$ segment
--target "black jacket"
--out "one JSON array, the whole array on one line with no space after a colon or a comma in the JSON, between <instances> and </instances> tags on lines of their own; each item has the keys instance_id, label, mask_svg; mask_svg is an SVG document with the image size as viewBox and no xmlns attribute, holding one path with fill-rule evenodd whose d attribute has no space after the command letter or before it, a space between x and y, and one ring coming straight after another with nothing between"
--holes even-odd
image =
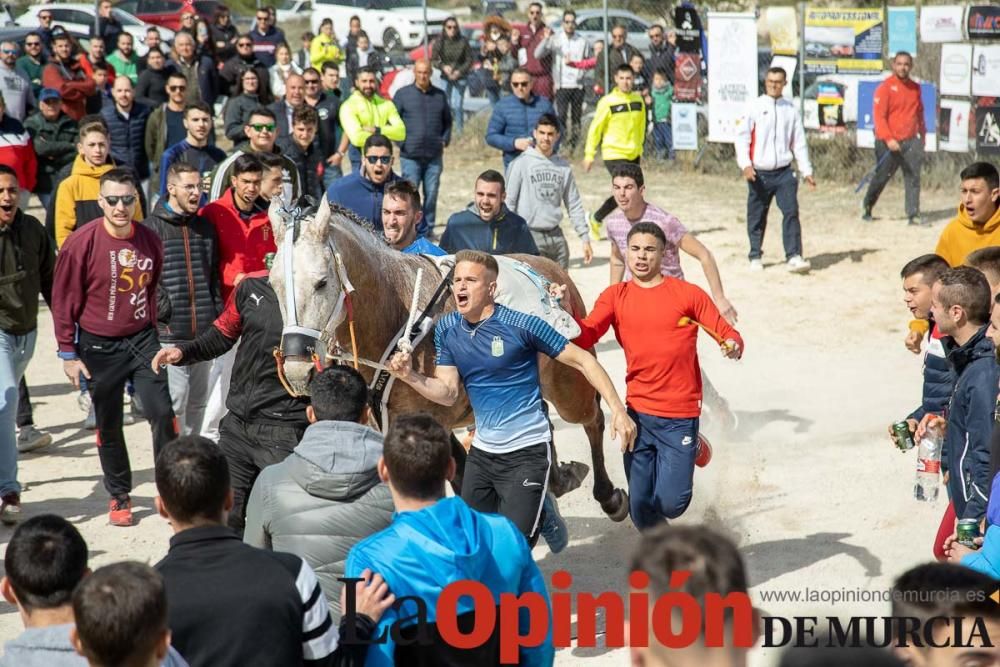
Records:
<instances>
[{"instance_id":1,"label":"black jacket","mask_svg":"<svg viewBox=\"0 0 1000 667\"><path fill-rule=\"evenodd\" d=\"M339 141L339 109L341 102L340 97L323 91L315 107L319 120L317 136L322 154L327 157L337 152Z\"/></svg>"},{"instance_id":2,"label":"black jacket","mask_svg":"<svg viewBox=\"0 0 1000 667\"><path fill-rule=\"evenodd\" d=\"M432 85L427 92L422 91L414 83L399 89L394 96L393 101L407 130L406 137L401 146L401 157L418 161L431 161L441 157L445 144L450 141L452 117L447 98L442 90Z\"/></svg>"},{"instance_id":3,"label":"black jacket","mask_svg":"<svg viewBox=\"0 0 1000 667\"><path fill-rule=\"evenodd\" d=\"M134 93L135 101L153 110L168 101L168 96L166 90L167 79L176 69L168 65L159 70L145 69L139 75Z\"/></svg>"},{"instance_id":4,"label":"black jacket","mask_svg":"<svg viewBox=\"0 0 1000 667\"><path fill-rule=\"evenodd\" d=\"M283 155L294 161L298 169L300 186L302 194L309 195L319 200L324 194L321 175L325 167L323 155L319 146L318 138L309 145L308 150L304 150L290 137L278 141Z\"/></svg>"},{"instance_id":5,"label":"black jacket","mask_svg":"<svg viewBox=\"0 0 1000 667\"><path fill-rule=\"evenodd\" d=\"M270 78L269 69L254 56L248 59L236 55L225 61L219 72L219 76L222 93L231 96L235 94L237 79L246 69L254 69L258 76L259 84L258 95L265 100L270 99Z\"/></svg>"},{"instance_id":6,"label":"black jacket","mask_svg":"<svg viewBox=\"0 0 1000 667\"><path fill-rule=\"evenodd\" d=\"M105 106L100 113L108 126L110 143L110 153L115 162L119 164L132 166L142 181L150 177L149 160L146 154L145 145L145 131L150 112L148 108L140 103L134 102L131 112L127 118L120 113L115 105Z\"/></svg>"},{"instance_id":7,"label":"black jacket","mask_svg":"<svg viewBox=\"0 0 1000 667\"><path fill-rule=\"evenodd\" d=\"M62 169L72 164L77 154L78 123L62 111L56 121L47 121L40 112L36 112L25 119L24 126L32 138L33 145L38 161L36 193L50 193L55 191L55 176Z\"/></svg>"},{"instance_id":8,"label":"black jacket","mask_svg":"<svg viewBox=\"0 0 1000 667\"><path fill-rule=\"evenodd\" d=\"M51 296L55 258L55 244L42 225L37 219L18 210L10 226L0 228L0 330L13 335L26 335L37 328L38 294L42 295L47 303L51 303Z\"/></svg>"},{"instance_id":9,"label":"black jacket","mask_svg":"<svg viewBox=\"0 0 1000 667\"><path fill-rule=\"evenodd\" d=\"M335 652L312 661L302 654L304 642L314 638L321 646L333 631L332 622L316 577L299 556L252 547L246 544L231 530L221 525L203 525L182 531L171 537L168 554L154 567L162 576L169 600L168 617L172 643L192 667L214 667L218 665L340 667L364 665L368 644L345 645L347 621L340 623L340 642ZM376 626L368 617L358 614L355 625L355 635L360 641L370 640Z\"/></svg>"},{"instance_id":10,"label":"black jacket","mask_svg":"<svg viewBox=\"0 0 1000 667\"><path fill-rule=\"evenodd\" d=\"M946 354L956 373L956 383L948 409L944 448L948 462L950 496L957 517L981 520L985 514L991 486L990 473L990 445L1000 377L1000 365L997 364L994 345L986 333L988 325L983 327L961 347L949 335L941 338Z\"/></svg>"},{"instance_id":11,"label":"black jacket","mask_svg":"<svg viewBox=\"0 0 1000 667\"><path fill-rule=\"evenodd\" d=\"M250 274L239 283L216 322L191 342L184 342L179 345L183 355L182 365L215 359L230 349L239 341L226 406L236 416L247 422L282 424L306 424L305 408L308 403L307 399L291 397L279 381L273 351L280 343L283 323L276 295L267 280L267 272L262 271Z\"/></svg>"},{"instance_id":12,"label":"black jacket","mask_svg":"<svg viewBox=\"0 0 1000 667\"><path fill-rule=\"evenodd\" d=\"M198 215L185 215L169 209L165 198L161 198L150 215L142 222L157 234L163 243L163 267L157 295L158 308L162 309L166 300L170 302L172 313L171 319L157 328L161 342L173 343L192 340L209 328L223 309L218 260L218 240L214 226Z\"/></svg>"}]
</instances>

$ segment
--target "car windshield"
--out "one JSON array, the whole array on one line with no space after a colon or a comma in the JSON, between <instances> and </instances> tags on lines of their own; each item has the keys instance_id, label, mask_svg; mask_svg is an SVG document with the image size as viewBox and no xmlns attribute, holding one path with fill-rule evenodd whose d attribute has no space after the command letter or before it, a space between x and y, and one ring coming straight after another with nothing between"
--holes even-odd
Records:
<instances>
[{"instance_id":1,"label":"car windshield","mask_svg":"<svg viewBox=\"0 0 1000 667\"><path fill-rule=\"evenodd\" d=\"M390 10L400 8L423 7L422 0L369 0L366 2L363 0L359 0L359 6L363 6L369 9L378 10Z\"/></svg>"},{"instance_id":2,"label":"car windshield","mask_svg":"<svg viewBox=\"0 0 1000 667\"><path fill-rule=\"evenodd\" d=\"M112 11L112 15L123 25L141 26L144 23L130 14L115 7Z\"/></svg>"},{"instance_id":3,"label":"car windshield","mask_svg":"<svg viewBox=\"0 0 1000 667\"><path fill-rule=\"evenodd\" d=\"M295 7L299 0L282 0L282 1L274 5L275 8L281 10L291 10L295 9Z\"/></svg>"}]
</instances>

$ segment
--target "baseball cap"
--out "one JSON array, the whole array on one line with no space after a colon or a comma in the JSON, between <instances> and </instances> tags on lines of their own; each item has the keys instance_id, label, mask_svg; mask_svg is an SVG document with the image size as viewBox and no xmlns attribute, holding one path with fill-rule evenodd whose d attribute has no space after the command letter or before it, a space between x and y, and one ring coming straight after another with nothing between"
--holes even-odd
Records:
<instances>
[{"instance_id":1,"label":"baseball cap","mask_svg":"<svg viewBox=\"0 0 1000 667\"><path fill-rule=\"evenodd\" d=\"M50 88L43 88L39 94L39 101L45 101L55 99L61 99L61 96L58 90Z\"/></svg>"}]
</instances>

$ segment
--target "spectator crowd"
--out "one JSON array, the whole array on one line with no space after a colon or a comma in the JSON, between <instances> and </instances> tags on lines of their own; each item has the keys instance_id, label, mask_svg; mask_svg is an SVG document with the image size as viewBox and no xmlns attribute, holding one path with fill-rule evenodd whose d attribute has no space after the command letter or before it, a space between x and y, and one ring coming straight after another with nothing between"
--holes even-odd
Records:
<instances>
[{"instance_id":1,"label":"spectator crowd","mask_svg":"<svg viewBox=\"0 0 1000 667\"><path fill-rule=\"evenodd\" d=\"M487 20L478 53L452 17L389 97L380 82L386 62L355 16L341 41L331 20L291 44L268 6L255 11L253 28L241 34L224 4L208 20L191 8L169 46L150 26L142 58L104 0L85 50L41 8L38 29L0 49L0 268L0 522L19 526L8 544L0 593L19 609L26 631L8 644L0 665L280 665L499 664L500 625L473 649L447 645L434 612L447 584L477 580L494 595L550 595L530 550L541 536L557 554L570 540L550 485L552 426L539 386L539 353L583 374L611 413L611 428L622 444L631 520L642 533L630 568L645 573L655 594L675 591L672 570L698 569L682 588L688 594L747 592L749 584L736 546L707 528L669 526L692 502L695 468L709 464L713 450L699 427L703 404L723 424L736 419L700 369L696 345L699 327L710 332L726 358L740 359L745 346L714 255L676 216L647 200L643 160L674 160L670 119L676 35L659 24L649 28L649 54L628 44L625 26L612 25L609 44L587 42L569 8L556 31L545 24L542 4L531 3L524 32L497 16ZM906 419L916 438L941 431L951 500L933 550L944 563L913 569L895 583L903 590L986 589L1000 574L1000 427L996 426L1000 332L1000 179L994 166L977 162L962 172L960 216L945 228L935 253L906 263L901 277L913 320L909 348L928 347L922 406ZM316 370L306 398L287 392L274 361L285 325L267 272L278 247L268 208L277 197L288 206L324 201L377 236L388 252L453 257L454 309L435 323L436 368L419 368L405 349L382 360L390 373L428 401L450 405L465 391L476 423L460 471L449 432L425 413L397 415L383 432L373 427L371 390L359 372L341 365ZM96 436L111 525L133 527L133 477L122 425L148 420L155 458L156 509L174 533L155 567L124 561L89 572L87 544L67 520L45 513L23 521L16 457L53 443L33 422L26 369L37 345L39 298L51 308L59 359ZM747 112L752 134L737 140L737 159L748 184L750 268L759 270L768 207L778 198L788 270L805 273L792 160L815 187L799 117L778 103L786 72L771 69L763 96ZM572 255L563 220L581 241L583 265L592 263L595 241L610 240L610 280L571 341L540 318L510 309L495 300L500 254L544 256L567 273ZM484 138L504 167L475 174L469 207L437 218L445 151L465 130L467 91L476 85L493 101ZM634 650L637 664L740 665L746 656L695 644L672 654L656 640ZM627 394L623 400L591 349L612 327L625 352ZM608 173L608 198L594 213L586 211L574 172L591 170L599 156ZM988 601L904 610L912 617L985 615L1000 637L1000 620ZM521 650L518 665L551 665L555 649L551 630ZM466 598L448 624L471 632L481 611ZM709 286L706 292L683 278L681 252L697 260ZM957 540L958 519L983 524L975 551ZM781 137L782 151L762 155L751 136ZM908 182L907 214L918 219L919 185ZM893 172L885 170L865 206L866 217ZM593 91L599 95L589 127L581 119ZM32 195L41 203L43 221L27 212ZM552 283L549 295L562 299L567 286Z\"/></svg>"}]
</instances>

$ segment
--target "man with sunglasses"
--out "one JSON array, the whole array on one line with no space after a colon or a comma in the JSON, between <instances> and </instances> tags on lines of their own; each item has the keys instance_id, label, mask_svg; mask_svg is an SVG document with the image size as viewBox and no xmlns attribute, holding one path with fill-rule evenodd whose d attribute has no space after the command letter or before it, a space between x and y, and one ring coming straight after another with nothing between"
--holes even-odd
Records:
<instances>
[{"instance_id":1,"label":"man with sunglasses","mask_svg":"<svg viewBox=\"0 0 1000 667\"><path fill-rule=\"evenodd\" d=\"M152 166L153 183L160 183L160 169L161 159L166 149L185 139L187 133L183 122L185 110L187 106L186 97L189 83L183 73L172 71L167 77L166 89L168 100L150 113L145 130L145 144L146 152Z\"/></svg>"},{"instance_id":2,"label":"man with sunglasses","mask_svg":"<svg viewBox=\"0 0 1000 667\"><path fill-rule=\"evenodd\" d=\"M336 179L342 176L342 153L339 148L340 135L342 134L339 123L340 96L324 91L322 76L317 69L311 67L304 70L303 77L305 88L305 103L316 110L318 117L317 137L321 156L324 156L324 167L322 175L322 188L324 193Z\"/></svg>"},{"instance_id":3,"label":"man with sunglasses","mask_svg":"<svg viewBox=\"0 0 1000 667\"><path fill-rule=\"evenodd\" d=\"M53 16L50 10L41 10L37 15L39 22L39 27L36 31L41 37L46 55L50 54L52 45L53 33L52 24Z\"/></svg>"},{"instance_id":4,"label":"man with sunglasses","mask_svg":"<svg viewBox=\"0 0 1000 667\"><path fill-rule=\"evenodd\" d=\"M553 62L552 53L539 48L542 42L552 36L552 31L544 24L543 7L539 2L532 2L528 9L528 28L520 37L519 46L525 49L526 57L524 67L528 73L532 75L532 93L550 100L553 98Z\"/></svg>"},{"instance_id":5,"label":"man with sunglasses","mask_svg":"<svg viewBox=\"0 0 1000 667\"><path fill-rule=\"evenodd\" d=\"M432 65L440 71L445 84L445 91L450 107L455 133L461 134L464 123L463 105L468 76L474 61L474 56L468 41L460 31L457 20L452 17L445 21L443 31L432 49Z\"/></svg>"},{"instance_id":6,"label":"man with sunglasses","mask_svg":"<svg viewBox=\"0 0 1000 667\"><path fill-rule=\"evenodd\" d=\"M341 105L339 113L340 123L350 143L349 154L353 172L357 172L361 167L361 150L368 138L374 135L381 135L392 141L401 142L406 139L406 129L394 103L377 94L378 82L376 71L368 65L358 70L354 79L355 90Z\"/></svg>"},{"instance_id":7,"label":"man with sunglasses","mask_svg":"<svg viewBox=\"0 0 1000 667\"><path fill-rule=\"evenodd\" d=\"M327 197L331 205L338 205L348 209L372 223L376 232L383 232L382 215L384 193L387 186L402 179L392 171L393 149L391 142L384 136L375 134L369 137L364 144L364 162L360 171L351 174L335 181L327 191ZM417 228L418 235L424 236L426 232L426 224L422 219Z\"/></svg>"},{"instance_id":8,"label":"man with sunglasses","mask_svg":"<svg viewBox=\"0 0 1000 667\"><path fill-rule=\"evenodd\" d=\"M668 81L673 85L675 76L675 46L665 34L663 26L655 23L648 31L650 42L650 56L646 64L649 72L656 72L661 69L666 73ZM673 35L674 42L676 42L676 34Z\"/></svg>"},{"instance_id":9,"label":"man with sunglasses","mask_svg":"<svg viewBox=\"0 0 1000 667\"><path fill-rule=\"evenodd\" d=\"M44 43L40 32L32 32L25 37L25 53L16 60L16 69L27 77L31 84L33 96L37 99L42 87L41 80L42 72L47 61L44 49Z\"/></svg>"},{"instance_id":10,"label":"man with sunglasses","mask_svg":"<svg viewBox=\"0 0 1000 667\"><path fill-rule=\"evenodd\" d=\"M18 402L10 399L15 393L34 351L37 335L37 317L40 293L51 305L55 251L54 244L38 220L25 214L18 206L19 185L16 173L7 165L0 165L0 389L7 398L0 410L0 521L8 524L17 521L20 511L20 486L17 481L17 441L15 435L15 424Z\"/></svg>"},{"instance_id":11,"label":"man with sunglasses","mask_svg":"<svg viewBox=\"0 0 1000 667\"><path fill-rule=\"evenodd\" d=\"M63 243L55 267L52 313L59 353L67 378L78 388L81 374L88 380L98 428L99 457L104 475L104 485L111 498L109 505L109 522L116 526L133 526L131 498L132 475L122 427L122 395L126 381L131 379L151 427L154 455L177 434L166 377L154 374L148 365L160 348L156 330L158 311L156 290L163 266L163 245L153 230L132 221L139 201L135 176L130 169L111 169L100 178L99 204L104 217L79 227Z\"/></svg>"},{"instance_id":12,"label":"man with sunglasses","mask_svg":"<svg viewBox=\"0 0 1000 667\"><path fill-rule=\"evenodd\" d=\"M555 91L555 103L558 113L558 121L562 128L569 128L567 139L570 153L576 147L580 133L583 96L583 80L584 70L576 66L582 61L591 57L591 47L586 38L576 32L576 13L572 10L566 10L563 15L562 32L548 34L538 45L536 54L543 56L548 55L554 59L553 76ZM566 124L571 112L572 114L571 125Z\"/></svg>"},{"instance_id":13,"label":"man with sunglasses","mask_svg":"<svg viewBox=\"0 0 1000 667\"><path fill-rule=\"evenodd\" d=\"M7 115L19 121L23 121L27 114L27 109L36 107L31 79L16 66L20 53L17 43L10 41L2 41L0 45L0 94L6 102L6 111Z\"/></svg>"},{"instance_id":14,"label":"man with sunglasses","mask_svg":"<svg viewBox=\"0 0 1000 667\"><path fill-rule=\"evenodd\" d=\"M514 159L533 144L532 131L542 115L556 113L549 98L532 93L532 76L525 68L516 68L511 76L511 87L513 95L503 97L495 106L486 131L486 143L503 152L504 169Z\"/></svg>"},{"instance_id":15,"label":"man with sunglasses","mask_svg":"<svg viewBox=\"0 0 1000 667\"><path fill-rule=\"evenodd\" d=\"M225 188L231 184L234 163L243 155L249 153L272 153L278 155L284 163L283 174L284 185L282 194L286 202L297 201L302 193L297 164L282 154L281 149L276 145L277 133L277 124L275 112L265 107L259 107L251 113L244 130L248 141L236 146L231 155L217 166L212 176L209 200L214 201L221 197Z\"/></svg>"},{"instance_id":16,"label":"man with sunglasses","mask_svg":"<svg viewBox=\"0 0 1000 667\"><path fill-rule=\"evenodd\" d=\"M54 89L59 93L63 111L74 120L78 122L86 113L86 100L97 92L97 86L93 79L84 72L80 64L73 56L73 44L69 35L64 32L52 36L52 57L43 70L42 83L44 87Z\"/></svg>"},{"instance_id":17,"label":"man with sunglasses","mask_svg":"<svg viewBox=\"0 0 1000 667\"><path fill-rule=\"evenodd\" d=\"M226 60L219 72L219 77L221 81L224 94L232 96L236 93L237 83L242 73L251 68L257 73L260 87L258 94L262 99L270 99L268 84L270 77L269 70L256 56L253 49L254 42L249 35L240 35L235 44L236 54Z\"/></svg>"},{"instance_id":18,"label":"man with sunglasses","mask_svg":"<svg viewBox=\"0 0 1000 667\"><path fill-rule=\"evenodd\" d=\"M251 30L249 35L253 43L253 53L266 67L272 67L276 63L275 52L277 45L285 41L283 33L274 27L271 23L267 9L262 7L256 10L255 19L255 25Z\"/></svg>"}]
</instances>

